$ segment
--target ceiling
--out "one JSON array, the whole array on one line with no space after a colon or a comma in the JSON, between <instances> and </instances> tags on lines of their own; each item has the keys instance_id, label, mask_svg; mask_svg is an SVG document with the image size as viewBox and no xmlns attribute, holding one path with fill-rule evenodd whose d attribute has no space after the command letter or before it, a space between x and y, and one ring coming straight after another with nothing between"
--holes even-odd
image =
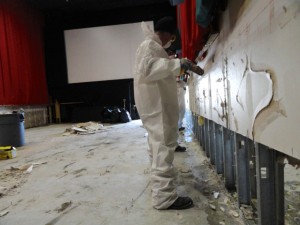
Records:
<instances>
[{"instance_id":1,"label":"ceiling","mask_svg":"<svg viewBox=\"0 0 300 225\"><path fill-rule=\"evenodd\" d=\"M73 13L83 11L108 11L117 9L128 8L143 6L151 5L164 4L170 0L26 0L32 4L39 9L45 12L57 11L69 13L71 12Z\"/></svg>"},{"instance_id":2,"label":"ceiling","mask_svg":"<svg viewBox=\"0 0 300 225\"><path fill-rule=\"evenodd\" d=\"M52 27L66 29L100 26L127 23L150 20L156 21L163 16L176 16L176 7L172 6L169 0L24 0L26 1L45 15L46 27Z\"/></svg>"}]
</instances>

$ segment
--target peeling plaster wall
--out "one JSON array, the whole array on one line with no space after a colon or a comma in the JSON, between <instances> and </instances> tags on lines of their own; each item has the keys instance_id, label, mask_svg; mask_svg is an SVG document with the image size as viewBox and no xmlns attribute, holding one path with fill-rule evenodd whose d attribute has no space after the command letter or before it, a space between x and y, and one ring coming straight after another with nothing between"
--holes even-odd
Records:
<instances>
[{"instance_id":1,"label":"peeling plaster wall","mask_svg":"<svg viewBox=\"0 0 300 225\"><path fill-rule=\"evenodd\" d=\"M258 1L252 0L231 0L222 16L222 24L220 33L209 47L208 54L204 61L197 63L205 69L205 76L201 77L193 75L190 80L190 104L192 112L202 116L260 143L299 159L300 159L300 140L299 136L300 114L300 102L298 93L300 88L300 2L296 0L262 0Z\"/></svg>"}]
</instances>

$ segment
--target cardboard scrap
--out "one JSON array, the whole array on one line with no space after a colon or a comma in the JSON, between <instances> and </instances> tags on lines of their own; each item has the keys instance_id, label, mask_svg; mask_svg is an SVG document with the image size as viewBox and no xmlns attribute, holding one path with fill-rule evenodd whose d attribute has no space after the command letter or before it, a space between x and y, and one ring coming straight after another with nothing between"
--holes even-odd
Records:
<instances>
[{"instance_id":1,"label":"cardboard scrap","mask_svg":"<svg viewBox=\"0 0 300 225\"><path fill-rule=\"evenodd\" d=\"M11 166L10 170L11 168L11 170L15 170L26 171L23 173L31 173L33 169L34 166L43 165L41 164L45 164L48 162L39 162L37 163L32 163L26 164L22 166L17 167Z\"/></svg>"},{"instance_id":2,"label":"cardboard scrap","mask_svg":"<svg viewBox=\"0 0 300 225\"><path fill-rule=\"evenodd\" d=\"M254 219L254 215L253 210L251 206L245 205L242 204L240 208L245 218L245 219L249 220L253 220Z\"/></svg>"},{"instance_id":3,"label":"cardboard scrap","mask_svg":"<svg viewBox=\"0 0 300 225\"><path fill-rule=\"evenodd\" d=\"M209 206L212 210L216 210L216 206L212 204L209 204Z\"/></svg>"},{"instance_id":4,"label":"cardboard scrap","mask_svg":"<svg viewBox=\"0 0 300 225\"><path fill-rule=\"evenodd\" d=\"M187 173L192 172L190 168L185 167L183 168L179 168L179 171L182 173Z\"/></svg>"},{"instance_id":5,"label":"cardboard scrap","mask_svg":"<svg viewBox=\"0 0 300 225\"><path fill-rule=\"evenodd\" d=\"M230 210L229 213L229 215L233 216L237 218L239 217L239 215L236 211Z\"/></svg>"},{"instance_id":6,"label":"cardboard scrap","mask_svg":"<svg viewBox=\"0 0 300 225\"><path fill-rule=\"evenodd\" d=\"M26 173L31 173L33 169L33 164L31 164L27 169L25 172Z\"/></svg>"},{"instance_id":7,"label":"cardboard scrap","mask_svg":"<svg viewBox=\"0 0 300 225\"><path fill-rule=\"evenodd\" d=\"M98 131L103 130L105 129L103 125L103 124L92 122L87 122L85 123L79 123L75 125L74 124L71 128L67 128L63 134L61 135L65 136L68 136L72 134L93 134L97 132Z\"/></svg>"},{"instance_id":8,"label":"cardboard scrap","mask_svg":"<svg viewBox=\"0 0 300 225\"><path fill-rule=\"evenodd\" d=\"M0 217L2 217L8 214L10 212L6 210L5 210L1 212L0 213Z\"/></svg>"},{"instance_id":9,"label":"cardboard scrap","mask_svg":"<svg viewBox=\"0 0 300 225\"><path fill-rule=\"evenodd\" d=\"M223 206L220 206L220 210L223 212L227 211L226 210Z\"/></svg>"},{"instance_id":10,"label":"cardboard scrap","mask_svg":"<svg viewBox=\"0 0 300 225\"><path fill-rule=\"evenodd\" d=\"M220 194L219 192L213 192L213 195L215 199L218 199Z\"/></svg>"}]
</instances>

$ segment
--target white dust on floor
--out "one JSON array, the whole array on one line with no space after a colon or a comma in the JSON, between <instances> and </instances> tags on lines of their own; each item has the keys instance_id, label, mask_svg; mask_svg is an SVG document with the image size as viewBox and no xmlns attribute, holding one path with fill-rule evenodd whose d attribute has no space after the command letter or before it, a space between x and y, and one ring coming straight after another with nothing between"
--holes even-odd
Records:
<instances>
[{"instance_id":1,"label":"white dust on floor","mask_svg":"<svg viewBox=\"0 0 300 225\"><path fill-rule=\"evenodd\" d=\"M53 125L25 130L27 144L18 150L18 156L14 159L0 161L0 225L21 225L44 224L48 225L71 224L130 225L134 224L143 225L153 224L174 225L178 224L187 225L194 225L243 224L241 218L236 209L236 204L224 187L219 176L215 174L199 146L193 139L189 128L180 135L180 143L188 148L187 153L176 153L174 164L178 172L176 183L180 194L192 196L195 204L194 208L182 211L156 210L151 207L151 193L149 181L149 164L147 154L147 141L140 121L133 121L127 124L107 125L105 130L94 134L86 135L75 135L63 136L64 131L72 125L68 124ZM17 168L34 163L31 173L21 170L11 170L11 167ZM218 199L214 197L213 193L218 193Z\"/></svg>"}]
</instances>

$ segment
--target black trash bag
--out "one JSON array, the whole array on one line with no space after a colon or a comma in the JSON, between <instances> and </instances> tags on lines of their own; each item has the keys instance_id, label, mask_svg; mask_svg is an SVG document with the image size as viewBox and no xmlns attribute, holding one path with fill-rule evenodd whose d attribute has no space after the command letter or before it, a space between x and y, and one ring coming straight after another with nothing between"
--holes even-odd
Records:
<instances>
[{"instance_id":1,"label":"black trash bag","mask_svg":"<svg viewBox=\"0 0 300 225\"><path fill-rule=\"evenodd\" d=\"M118 123L120 120L120 114L121 112L119 108L118 107L114 107L112 110L111 119L110 117L111 121L110 123Z\"/></svg>"},{"instance_id":2,"label":"black trash bag","mask_svg":"<svg viewBox=\"0 0 300 225\"><path fill-rule=\"evenodd\" d=\"M131 117L128 111L123 108L120 108L120 122L125 123L129 122L131 121Z\"/></svg>"},{"instance_id":3,"label":"black trash bag","mask_svg":"<svg viewBox=\"0 0 300 225\"><path fill-rule=\"evenodd\" d=\"M104 107L101 114L102 118L101 122L106 123L118 123L120 120L120 114L121 112L119 108L117 107Z\"/></svg>"},{"instance_id":4,"label":"black trash bag","mask_svg":"<svg viewBox=\"0 0 300 225\"><path fill-rule=\"evenodd\" d=\"M106 123L110 123L112 114L112 110L107 107L104 107L102 112L101 115L102 117L101 122Z\"/></svg>"}]
</instances>

